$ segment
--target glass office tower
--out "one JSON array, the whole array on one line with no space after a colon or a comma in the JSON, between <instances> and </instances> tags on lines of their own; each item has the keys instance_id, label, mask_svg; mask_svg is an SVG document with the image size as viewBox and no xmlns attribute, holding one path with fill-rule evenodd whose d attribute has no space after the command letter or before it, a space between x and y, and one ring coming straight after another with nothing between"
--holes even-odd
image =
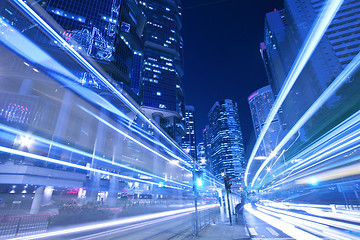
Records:
<instances>
[{"instance_id":1,"label":"glass office tower","mask_svg":"<svg viewBox=\"0 0 360 240\"><path fill-rule=\"evenodd\" d=\"M139 2L141 5L147 19L143 34L144 44L142 78L142 109L146 112L149 117L153 117L164 130L181 145L182 138L185 134L185 129L183 120L185 108L183 92L181 86L181 79L183 75L183 41L180 32L182 26L180 1L176 0L145 0Z\"/></svg>"},{"instance_id":2,"label":"glass office tower","mask_svg":"<svg viewBox=\"0 0 360 240\"><path fill-rule=\"evenodd\" d=\"M278 115L285 129L290 129L294 124L335 78L360 50L359 38L358 33L360 29L359 21L360 19L360 6L357 1L345 0L336 16L323 37L308 63L299 77L282 107L283 113ZM317 1L303 1L285 0L284 10L274 11L266 14L265 22L264 43L261 47L262 55L266 69L268 72L269 82L276 98L279 93L280 89L304 41L325 1L321 0Z\"/></svg>"},{"instance_id":3,"label":"glass office tower","mask_svg":"<svg viewBox=\"0 0 360 240\"><path fill-rule=\"evenodd\" d=\"M239 117L238 107L236 103L226 98L225 100L216 102L210 111L208 116L210 125L209 125L211 149L211 158L214 175L219 179L223 179L222 174L225 171L231 177L238 181L242 179L245 165L244 150L244 146Z\"/></svg>"},{"instance_id":4,"label":"glass office tower","mask_svg":"<svg viewBox=\"0 0 360 240\"><path fill-rule=\"evenodd\" d=\"M197 160L197 148L196 144L195 123L195 110L194 106L189 105L185 105L185 118L186 134L182 139L182 147L184 150L186 152L196 160Z\"/></svg>"},{"instance_id":5,"label":"glass office tower","mask_svg":"<svg viewBox=\"0 0 360 240\"><path fill-rule=\"evenodd\" d=\"M248 100L256 138L258 137L262 129L266 122L266 119L273 105L274 101L274 97L270 86L268 85L256 91L249 96ZM258 156L268 157L272 151L273 151L280 140L280 125L277 115L271 123L267 132L265 135L261 145L257 153L257 157Z\"/></svg>"},{"instance_id":6,"label":"glass office tower","mask_svg":"<svg viewBox=\"0 0 360 240\"><path fill-rule=\"evenodd\" d=\"M145 23L145 17L141 11L136 0L48 0L43 3L43 6L46 10L64 30L61 34L69 42L74 41L79 45L75 49L82 52L96 60L99 65L111 76L120 89L123 89L139 102L140 84L143 44L141 37ZM94 77L86 73L82 73L80 84L90 87L101 88Z\"/></svg>"}]
</instances>

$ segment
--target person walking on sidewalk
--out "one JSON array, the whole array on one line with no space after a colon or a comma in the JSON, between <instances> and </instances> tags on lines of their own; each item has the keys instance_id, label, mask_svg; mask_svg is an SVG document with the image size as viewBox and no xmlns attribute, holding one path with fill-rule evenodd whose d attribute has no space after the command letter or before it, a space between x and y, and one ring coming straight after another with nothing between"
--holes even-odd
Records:
<instances>
[{"instance_id":1,"label":"person walking on sidewalk","mask_svg":"<svg viewBox=\"0 0 360 240\"><path fill-rule=\"evenodd\" d=\"M236 205L235 208L236 218L236 222L238 222L239 217L242 216L243 212L244 204L243 200L242 202Z\"/></svg>"}]
</instances>

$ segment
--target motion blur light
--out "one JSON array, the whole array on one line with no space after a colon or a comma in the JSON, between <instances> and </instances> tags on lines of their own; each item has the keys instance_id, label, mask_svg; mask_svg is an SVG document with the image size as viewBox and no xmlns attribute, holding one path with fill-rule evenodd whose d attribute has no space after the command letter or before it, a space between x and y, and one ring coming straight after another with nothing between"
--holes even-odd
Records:
<instances>
[{"instance_id":1,"label":"motion blur light","mask_svg":"<svg viewBox=\"0 0 360 240\"><path fill-rule=\"evenodd\" d=\"M313 185L317 185L318 183L317 179L315 177L311 177L309 180L310 184Z\"/></svg>"},{"instance_id":2,"label":"motion blur light","mask_svg":"<svg viewBox=\"0 0 360 240\"><path fill-rule=\"evenodd\" d=\"M196 170L194 173L194 181L196 185L196 186L200 187L203 186L203 173L202 171Z\"/></svg>"},{"instance_id":3,"label":"motion blur light","mask_svg":"<svg viewBox=\"0 0 360 240\"><path fill-rule=\"evenodd\" d=\"M176 165L180 164L179 163L179 161L177 160L171 160L170 163Z\"/></svg>"},{"instance_id":4,"label":"motion blur light","mask_svg":"<svg viewBox=\"0 0 360 240\"><path fill-rule=\"evenodd\" d=\"M34 140L27 136L21 136L19 140L17 140L17 143L22 146L29 147L33 144Z\"/></svg>"},{"instance_id":5,"label":"motion blur light","mask_svg":"<svg viewBox=\"0 0 360 240\"><path fill-rule=\"evenodd\" d=\"M295 60L293 65L290 70L282 87L279 95L276 99L263 127L258 137L249 159L247 167L245 172L248 172L253 161L256 153L270 125L279 109L290 91L292 87L295 83L298 77L307 63L315 49L325 33L328 27L331 23L335 15L343 2L342 0L332 1L328 0L324 6L322 10L305 40L303 45L300 50ZM271 160L270 156L263 164L259 169L253 180L251 184L253 186L258 176L262 170L267 164ZM245 175L244 181L246 187L248 184L248 177L246 173Z\"/></svg>"},{"instance_id":6,"label":"motion blur light","mask_svg":"<svg viewBox=\"0 0 360 240\"><path fill-rule=\"evenodd\" d=\"M202 178L201 180L199 177L196 181L196 185L198 186L202 186L203 184Z\"/></svg>"}]
</instances>

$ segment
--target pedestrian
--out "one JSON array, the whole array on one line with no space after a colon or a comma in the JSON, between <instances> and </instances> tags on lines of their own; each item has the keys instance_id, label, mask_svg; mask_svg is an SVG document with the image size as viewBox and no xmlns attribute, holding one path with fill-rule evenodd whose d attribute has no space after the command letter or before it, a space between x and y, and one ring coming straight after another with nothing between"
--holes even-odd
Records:
<instances>
[{"instance_id":1,"label":"pedestrian","mask_svg":"<svg viewBox=\"0 0 360 240\"><path fill-rule=\"evenodd\" d=\"M240 203L235 206L236 220L237 223L239 217L242 215L243 211L243 206L244 208L243 202Z\"/></svg>"}]
</instances>

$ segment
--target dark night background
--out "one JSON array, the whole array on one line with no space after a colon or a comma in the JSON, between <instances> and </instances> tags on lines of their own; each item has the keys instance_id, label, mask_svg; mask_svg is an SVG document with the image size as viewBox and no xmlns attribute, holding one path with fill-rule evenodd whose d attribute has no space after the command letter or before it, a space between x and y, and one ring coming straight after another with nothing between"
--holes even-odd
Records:
<instances>
[{"instance_id":1,"label":"dark night background","mask_svg":"<svg viewBox=\"0 0 360 240\"><path fill-rule=\"evenodd\" d=\"M232 99L238 103L240 118L245 146L245 150L253 130L252 122L247 97L256 90L268 84L267 78L259 50L259 45L263 38L265 13L283 8L283 0L182 0L183 8L183 26L185 74L183 84L186 104L195 106L196 134L197 142L202 141L202 130L208 122L207 117L209 111L216 101L226 99Z\"/></svg>"}]
</instances>

